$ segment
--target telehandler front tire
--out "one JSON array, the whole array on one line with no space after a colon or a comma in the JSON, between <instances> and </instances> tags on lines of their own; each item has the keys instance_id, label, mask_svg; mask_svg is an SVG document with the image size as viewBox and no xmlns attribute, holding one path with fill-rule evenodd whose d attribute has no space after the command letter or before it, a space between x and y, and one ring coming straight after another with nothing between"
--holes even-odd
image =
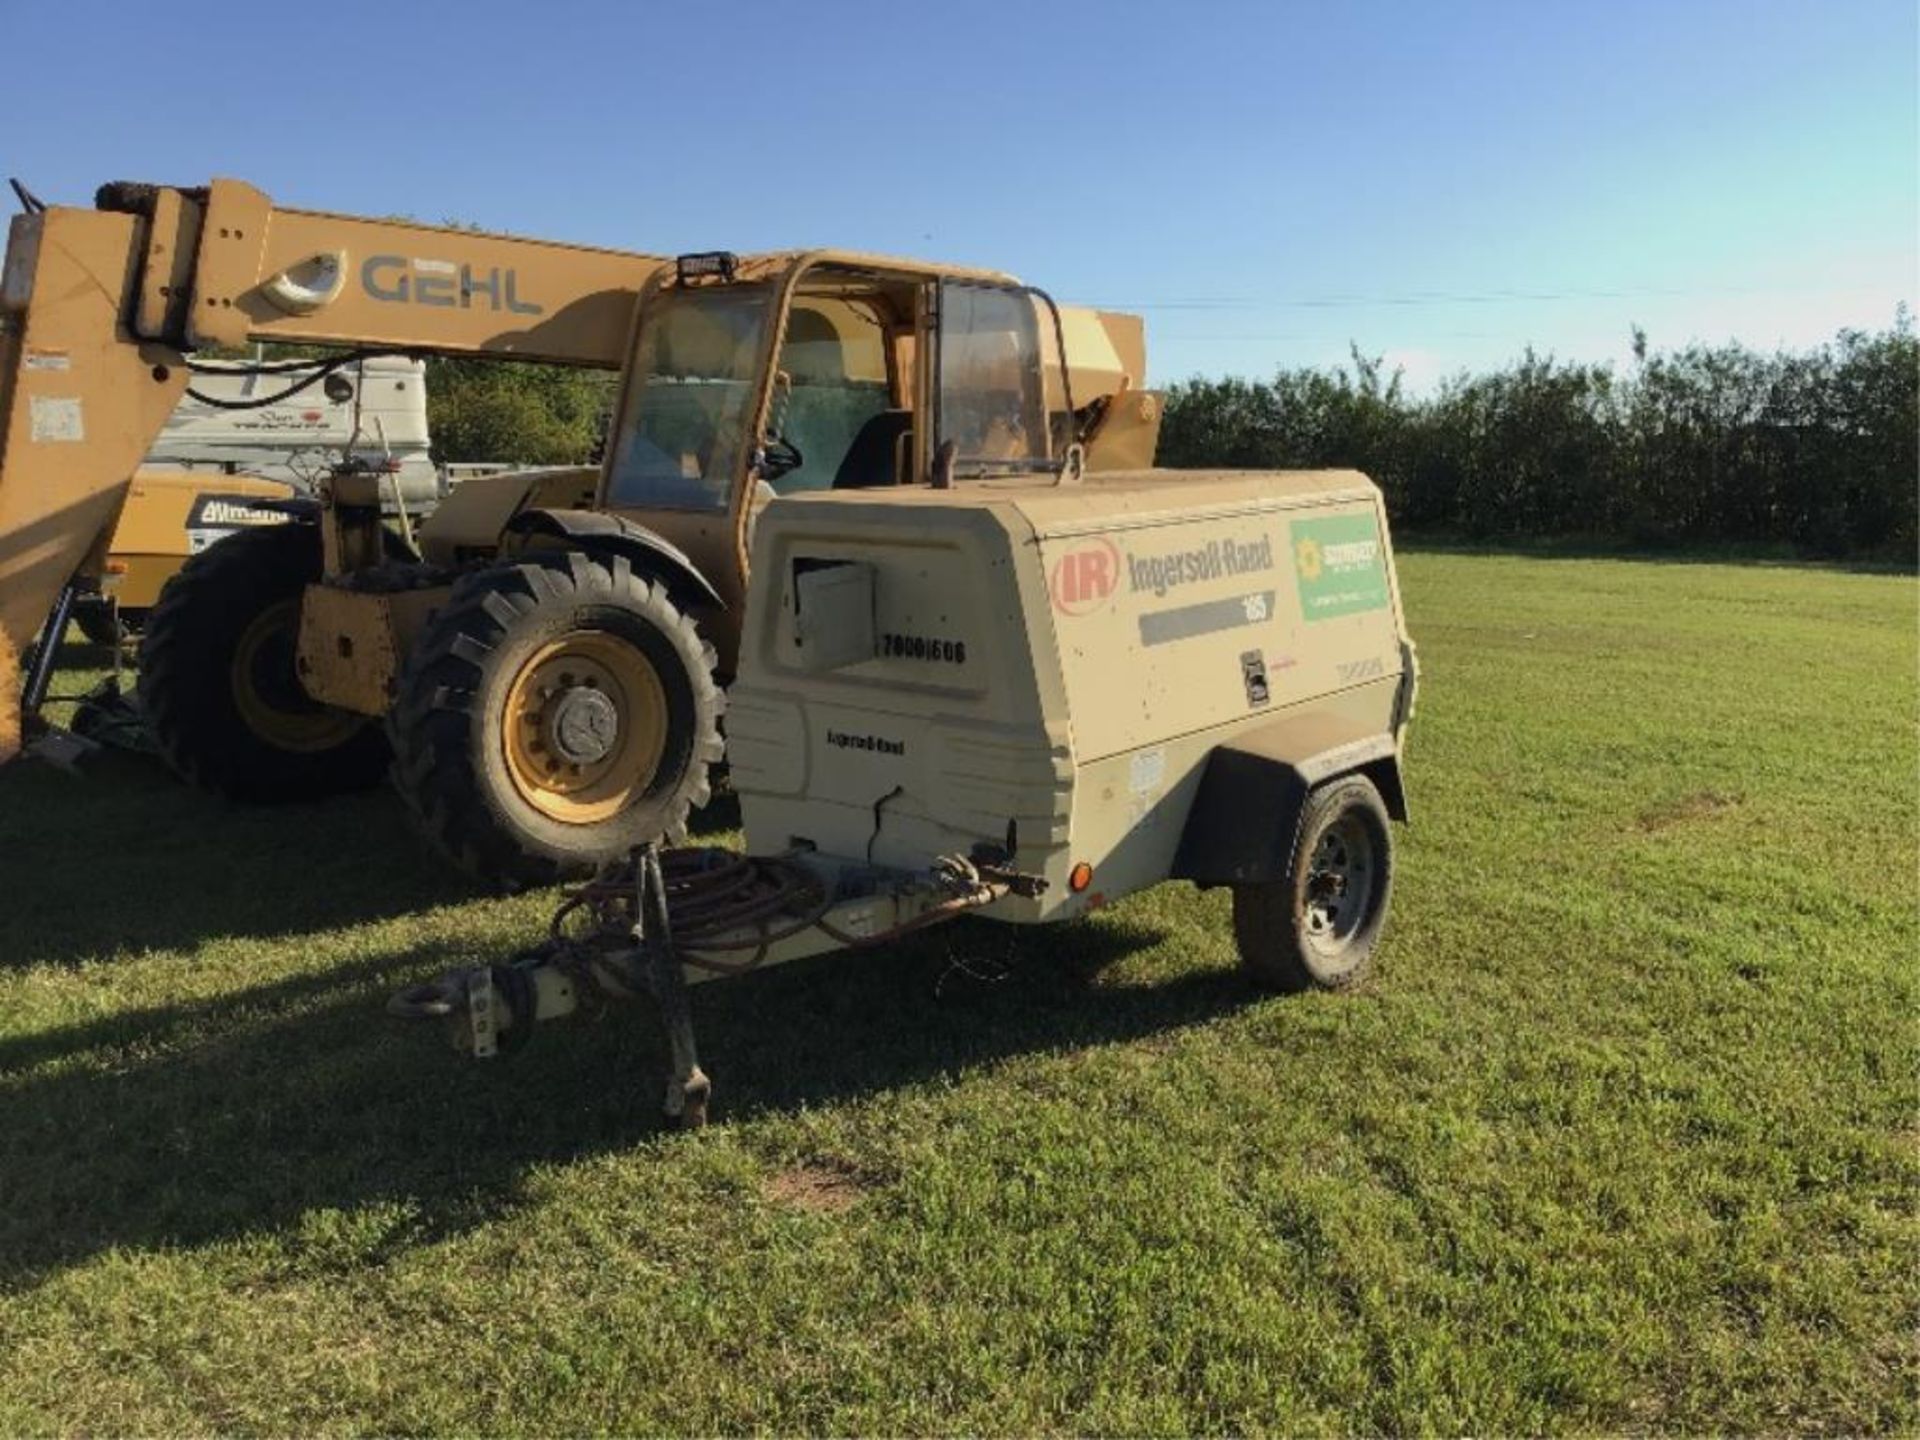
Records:
<instances>
[{"instance_id":1,"label":"telehandler front tire","mask_svg":"<svg viewBox=\"0 0 1920 1440\"><path fill-rule=\"evenodd\" d=\"M1394 870L1391 827L1385 804L1371 780L1352 774L1329 782L1312 791L1303 807L1288 874L1270 880L1233 886L1233 919L1236 944L1244 968L1260 984L1279 991L1350 988L1365 977L1388 913Z\"/></svg>"},{"instance_id":2,"label":"telehandler front tire","mask_svg":"<svg viewBox=\"0 0 1920 1440\"><path fill-rule=\"evenodd\" d=\"M390 752L376 720L314 701L301 686L295 667L299 609L303 588L321 577L321 541L313 525L288 523L236 531L193 557L168 582L147 620L139 653L138 696L160 753L179 775L200 787L246 802L307 801L375 786L385 773Z\"/></svg>"},{"instance_id":3,"label":"telehandler front tire","mask_svg":"<svg viewBox=\"0 0 1920 1440\"><path fill-rule=\"evenodd\" d=\"M690 811L709 799L708 771L723 753L718 725L724 701L713 677L714 653L660 582L636 573L625 557L553 550L507 561L463 577L409 654L389 721L395 785L431 844L467 872L495 887L511 890L544 885L586 872L642 843L683 837Z\"/></svg>"}]
</instances>

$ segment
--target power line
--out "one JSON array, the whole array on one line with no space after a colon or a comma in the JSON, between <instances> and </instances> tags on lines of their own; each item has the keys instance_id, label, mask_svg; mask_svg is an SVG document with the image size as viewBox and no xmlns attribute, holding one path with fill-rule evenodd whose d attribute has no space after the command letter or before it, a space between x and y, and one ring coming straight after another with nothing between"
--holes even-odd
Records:
<instances>
[{"instance_id":1,"label":"power line","mask_svg":"<svg viewBox=\"0 0 1920 1440\"><path fill-rule=\"evenodd\" d=\"M1807 284L1698 287L1648 287L1538 290L1460 291L1426 291L1392 295L1337 295L1286 297L1197 297L1135 302L1088 302L1097 308L1131 312L1185 310L1200 311L1223 310L1389 308L1441 305L1486 305L1610 299L1675 298L1757 295L1881 293L1878 286L1863 285L1845 286Z\"/></svg>"}]
</instances>

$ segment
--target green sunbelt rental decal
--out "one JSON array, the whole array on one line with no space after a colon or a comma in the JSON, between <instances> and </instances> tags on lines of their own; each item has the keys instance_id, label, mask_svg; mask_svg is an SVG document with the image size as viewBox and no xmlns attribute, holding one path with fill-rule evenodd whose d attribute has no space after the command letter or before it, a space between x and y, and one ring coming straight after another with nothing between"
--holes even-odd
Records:
<instances>
[{"instance_id":1,"label":"green sunbelt rental decal","mask_svg":"<svg viewBox=\"0 0 1920 1440\"><path fill-rule=\"evenodd\" d=\"M1304 619L1313 621L1382 608L1388 604L1389 594L1377 522L1373 513L1296 520L1291 525L1292 552Z\"/></svg>"}]
</instances>

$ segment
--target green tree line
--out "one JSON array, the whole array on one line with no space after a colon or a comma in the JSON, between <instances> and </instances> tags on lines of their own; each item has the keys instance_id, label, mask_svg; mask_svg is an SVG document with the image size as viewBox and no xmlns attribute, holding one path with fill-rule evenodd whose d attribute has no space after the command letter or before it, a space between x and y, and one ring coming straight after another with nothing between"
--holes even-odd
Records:
<instances>
[{"instance_id":1,"label":"green tree line","mask_svg":"<svg viewBox=\"0 0 1920 1440\"><path fill-rule=\"evenodd\" d=\"M597 451L602 423L614 402L619 377L612 372L486 359L428 358L426 376L427 406L433 458L438 462L493 461L528 466L586 463Z\"/></svg>"},{"instance_id":2,"label":"green tree line","mask_svg":"<svg viewBox=\"0 0 1920 1440\"><path fill-rule=\"evenodd\" d=\"M1641 547L1754 546L1828 557L1898 558L1913 564L1916 547L1916 488L1920 483L1920 344L1904 308L1891 328L1877 333L1846 330L1816 349L1765 354L1735 343L1650 353L1638 331L1631 368L1563 362L1531 351L1494 373L1456 375L1424 398L1407 395L1400 376L1355 349L1349 368L1280 370L1271 380L1195 379L1174 385L1168 395L1158 463L1179 467L1355 467L1380 483L1396 522L1410 531L1488 540L1571 538Z\"/></svg>"},{"instance_id":3,"label":"green tree line","mask_svg":"<svg viewBox=\"0 0 1920 1440\"><path fill-rule=\"evenodd\" d=\"M1530 350L1502 370L1453 376L1424 398L1407 394L1400 376L1356 349L1349 367L1282 369L1269 380L1196 378L1170 387L1158 463L1178 467L1358 467L1381 484L1397 524L1412 532L1486 540L1575 539L1640 547L1753 546L1829 557L1914 558L1920 462L1920 342L1905 311L1883 332L1844 331L1815 349L1767 354L1736 344L1650 352L1639 334L1630 368L1559 361ZM476 359L430 359L427 404L436 460L490 460L532 465L585 462L593 453L618 380L612 373Z\"/></svg>"}]
</instances>

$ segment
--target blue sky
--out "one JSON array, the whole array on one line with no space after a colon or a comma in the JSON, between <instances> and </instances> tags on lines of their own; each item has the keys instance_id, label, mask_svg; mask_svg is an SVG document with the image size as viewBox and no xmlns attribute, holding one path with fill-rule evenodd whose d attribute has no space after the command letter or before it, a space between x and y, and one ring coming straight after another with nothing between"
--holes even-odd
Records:
<instances>
[{"instance_id":1,"label":"blue sky","mask_svg":"<svg viewBox=\"0 0 1920 1440\"><path fill-rule=\"evenodd\" d=\"M1843 325L1880 328L1920 287L1915 1L1389 4L703 3L219 4L168 5L0 0L0 32L11 62L0 92L0 166L55 202L85 203L100 180L247 178L290 206L461 219L542 236L654 251L834 244L1000 266L1067 299L1145 312L1155 381L1343 360L1350 340L1405 367L1412 382L1507 360L1528 344L1574 359L1624 359L1636 321L1658 346L1736 338L1764 347L1813 343Z\"/></svg>"}]
</instances>

